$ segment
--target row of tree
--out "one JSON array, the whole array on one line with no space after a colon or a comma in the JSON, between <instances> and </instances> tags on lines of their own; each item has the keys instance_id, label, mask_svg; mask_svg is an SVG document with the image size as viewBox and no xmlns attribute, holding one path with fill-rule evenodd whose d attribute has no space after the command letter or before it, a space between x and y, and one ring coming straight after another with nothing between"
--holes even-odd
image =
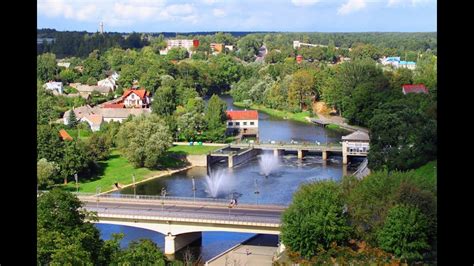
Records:
<instances>
[{"instance_id":1,"label":"row of tree","mask_svg":"<svg viewBox=\"0 0 474 266\"><path fill-rule=\"evenodd\" d=\"M383 264L400 261L412 263L417 261L432 262L436 260L436 235L437 231L436 190L436 180L434 175L421 175L413 171L407 172L391 172L382 171L373 173L361 180L350 176L343 177L342 182L328 181L320 181L304 185L294 194L292 203L283 215L281 237L293 262L308 262L312 264L354 263L368 264L372 263Z\"/></svg>"}]
</instances>

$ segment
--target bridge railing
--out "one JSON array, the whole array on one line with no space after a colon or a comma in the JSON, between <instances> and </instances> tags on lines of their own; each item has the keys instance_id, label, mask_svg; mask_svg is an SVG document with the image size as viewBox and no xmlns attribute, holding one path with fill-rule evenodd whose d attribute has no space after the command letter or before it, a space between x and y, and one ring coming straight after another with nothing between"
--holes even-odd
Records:
<instances>
[{"instance_id":1,"label":"bridge railing","mask_svg":"<svg viewBox=\"0 0 474 266\"><path fill-rule=\"evenodd\" d=\"M161 204L163 202L168 205L171 202L176 202L202 204L228 205L230 201L229 199L217 198L206 198L196 197L198 198L188 197L162 196L156 195L136 195L130 194L108 193L98 194L94 193L80 192L70 192L79 197L84 197L92 199L117 199L130 200L134 201L139 200L145 200L156 201ZM239 206L252 207L261 207L265 206L278 208L279 207L287 207L287 205L277 204L267 204L269 203L262 204L240 203L239 202ZM42 193L46 193L49 191L38 190L38 196Z\"/></svg>"},{"instance_id":2,"label":"bridge railing","mask_svg":"<svg viewBox=\"0 0 474 266\"><path fill-rule=\"evenodd\" d=\"M228 212L224 212L221 214L199 213L185 212L176 212L167 210L150 212L149 210L144 210L136 209L132 210L128 209L110 209L100 208L100 204L98 209L96 206L84 208L90 211L96 211L99 217L121 218L136 219L168 220L172 218L176 219L193 220L197 222L222 221L220 222L229 224L237 222L240 223L245 223L252 224L250 223L281 224L281 218L270 217L248 216L238 213L234 214L232 209Z\"/></svg>"}]
</instances>

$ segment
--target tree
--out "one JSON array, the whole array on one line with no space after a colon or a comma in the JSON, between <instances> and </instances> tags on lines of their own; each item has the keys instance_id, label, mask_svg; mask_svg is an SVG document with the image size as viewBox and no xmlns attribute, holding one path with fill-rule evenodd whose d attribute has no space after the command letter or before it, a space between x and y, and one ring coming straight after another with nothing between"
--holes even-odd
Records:
<instances>
[{"instance_id":1,"label":"tree","mask_svg":"<svg viewBox=\"0 0 474 266\"><path fill-rule=\"evenodd\" d=\"M63 155L63 146L64 144L59 134L59 130L56 128L49 125L37 125L37 160L44 158L48 161L53 162L59 163L62 159Z\"/></svg>"},{"instance_id":2,"label":"tree","mask_svg":"<svg viewBox=\"0 0 474 266\"><path fill-rule=\"evenodd\" d=\"M38 55L37 58L37 78L43 82L49 81L50 80L54 80L57 73L57 69L56 58L55 54L49 53L44 53L46 54Z\"/></svg>"},{"instance_id":3,"label":"tree","mask_svg":"<svg viewBox=\"0 0 474 266\"><path fill-rule=\"evenodd\" d=\"M64 142L63 157L59 163L61 169L60 172L61 177L64 179L64 183L67 183L68 178L72 177L76 174L83 176L88 176L91 172L93 164L93 158L91 158L90 154L87 147L85 143L80 140L76 139L76 140Z\"/></svg>"},{"instance_id":4,"label":"tree","mask_svg":"<svg viewBox=\"0 0 474 266\"><path fill-rule=\"evenodd\" d=\"M437 123L426 114L412 106L408 105L408 97L398 101L393 101L380 106L374 113L368 124L371 134L371 143L370 151L368 155L370 169L378 170L386 167L390 170L406 170L416 168L436 158L437 150Z\"/></svg>"},{"instance_id":5,"label":"tree","mask_svg":"<svg viewBox=\"0 0 474 266\"><path fill-rule=\"evenodd\" d=\"M69 112L68 121L68 127L70 128L74 128L76 127L78 123L74 110L70 110Z\"/></svg>"},{"instance_id":6,"label":"tree","mask_svg":"<svg viewBox=\"0 0 474 266\"><path fill-rule=\"evenodd\" d=\"M90 138L89 138L87 143L89 154L89 156L95 160L106 160L110 152L110 147L111 143L107 141L107 137L102 134L97 133L93 133Z\"/></svg>"},{"instance_id":7,"label":"tree","mask_svg":"<svg viewBox=\"0 0 474 266\"><path fill-rule=\"evenodd\" d=\"M418 208L408 205L397 205L390 209L383 226L377 235L379 244L383 250L393 253L402 260L406 260L410 262L423 259L423 253L429 249L427 233L428 227L428 222L426 217Z\"/></svg>"},{"instance_id":8,"label":"tree","mask_svg":"<svg viewBox=\"0 0 474 266\"><path fill-rule=\"evenodd\" d=\"M124 150L125 157L136 167L141 167L154 168L158 167L159 161L165 154L168 149L172 146L172 137L169 129L161 118L153 113L147 116L143 115L134 117L129 121L125 122L120 128L117 137L118 146Z\"/></svg>"},{"instance_id":9,"label":"tree","mask_svg":"<svg viewBox=\"0 0 474 266\"><path fill-rule=\"evenodd\" d=\"M302 185L294 195L291 205L285 210L282 216L282 220L281 237L282 241L289 250L297 253L304 258L310 258L316 255L322 250L326 250L330 248L331 243L341 244L348 240L350 229L344 209L344 203L340 186L335 181L321 181Z\"/></svg>"},{"instance_id":10,"label":"tree","mask_svg":"<svg viewBox=\"0 0 474 266\"><path fill-rule=\"evenodd\" d=\"M132 241L127 249L121 251L114 263L118 263L120 265L156 265L165 266L166 260L162 252L159 248L155 243L148 239L141 239L137 241Z\"/></svg>"},{"instance_id":11,"label":"tree","mask_svg":"<svg viewBox=\"0 0 474 266\"><path fill-rule=\"evenodd\" d=\"M87 85L94 86L92 85L97 85L97 81L98 82L96 78L92 77L89 77L87 80Z\"/></svg>"},{"instance_id":12,"label":"tree","mask_svg":"<svg viewBox=\"0 0 474 266\"><path fill-rule=\"evenodd\" d=\"M71 69L64 69L59 73L59 77L63 83L70 83L77 79L77 73Z\"/></svg>"},{"instance_id":13,"label":"tree","mask_svg":"<svg viewBox=\"0 0 474 266\"><path fill-rule=\"evenodd\" d=\"M227 121L226 112L226 103L222 100L216 95L214 94L209 100L207 107L205 111L205 120L207 123L207 129L208 135L210 139L215 140L223 139L226 127L226 119Z\"/></svg>"},{"instance_id":14,"label":"tree","mask_svg":"<svg viewBox=\"0 0 474 266\"><path fill-rule=\"evenodd\" d=\"M58 165L54 162L48 162L44 157L37 162L37 180L39 187L43 187L50 186L54 184L54 180L56 176L59 171L59 169Z\"/></svg>"},{"instance_id":15,"label":"tree","mask_svg":"<svg viewBox=\"0 0 474 266\"><path fill-rule=\"evenodd\" d=\"M104 241L100 239L100 234L97 228L90 222L85 222L86 218L94 220L95 216L91 213L80 209L82 204L77 197L68 192L58 189L54 189L46 193L39 195L37 203L37 262L42 265L55 264L101 264L108 263L110 260L102 255Z\"/></svg>"},{"instance_id":16,"label":"tree","mask_svg":"<svg viewBox=\"0 0 474 266\"><path fill-rule=\"evenodd\" d=\"M292 80L289 87L288 94L288 98L289 104L293 109L301 111L306 103L307 105L309 98L309 96L314 93L315 82L314 78L308 71L304 70L299 70L292 75Z\"/></svg>"},{"instance_id":17,"label":"tree","mask_svg":"<svg viewBox=\"0 0 474 266\"><path fill-rule=\"evenodd\" d=\"M170 60L181 60L186 58L189 57L189 53L188 52L185 48L179 47L177 48L173 48L169 50L166 56L167 59Z\"/></svg>"},{"instance_id":18,"label":"tree","mask_svg":"<svg viewBox=\"0 0 474 266\"><path fill-rule=\"evenodd\" d=\"M44 125L48 124L53 121L59 117L60 112L53 107L58 105L58 98L51 94L51 92L47 91L39 85L37 89L37 125Z\"/></svg>"},{"instance_id":19,"label":"tree","mask_svg":"<svg viewBox=\"0 0 474 266\"><path fill-rule=\"evenodd\" d=\"M206 123L204 117L205 104L203 99L199 97L195 97L197 98L189 99L184 110L184 113L178 116L178 127L180 128L180 132L186 140L195 140L196 135L200 134L200 133L205 127Z\"/></svg>"},{"instance_id":20,"label":"tree","mask_svg":"<svg viewBox=\"0 0 474 266\"><path fill-rule=\"evenodd\" d=\"M161 87L155 94L153 98L154 99L151 108L153 112L154 113L161 116L167 116L172 115L176 108L176 92L174 88L167 86L163 87Z\"/></svg>"}]
</instances>

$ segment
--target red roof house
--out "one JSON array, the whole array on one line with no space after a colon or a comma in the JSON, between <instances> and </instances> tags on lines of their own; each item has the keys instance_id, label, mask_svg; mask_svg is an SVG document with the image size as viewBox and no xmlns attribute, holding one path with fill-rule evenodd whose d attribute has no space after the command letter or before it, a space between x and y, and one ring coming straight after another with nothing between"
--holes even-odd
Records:
<instances>
[{"instance_id":1,"label":"red roof house","mask_svg":"<svg viewBox=\"0 0 474 266\"><path fill-rule=\"evenodd\" d=\"M408 94L409 93L423 93L428 94L428 90L425 86L424 84L414 84L412 85L408 84L404 84L406 85L402 85L402 91L404 95Z\"/></svg>"},{"instance_id":2,"label":"red roof house","mask_svg":"<svg viewBox=\"0 0 474 266\"><path fill-rule=\"evenodd\" d=\"M62 128L59 132L60 137L64 140L72 141L73 139L67 132L67 131L63 129Z\"/></svg>"},{"instance_id":3,"label":"red roof house","mask_svg":"<svg viewBox=\"0 0 474 266\"><path fill-rule=\"evenodd\" d=\"M123 102L126 108L127 107L135 107L144 108L148 107L150 103L149 94L145 89L128 89L130 90L125 90L123 95L122 96Z\"/></svg>"},{"instance_id":4,"label":"red roof house","mask_svg":"<svg viewBox=\"0 0 474 266\"><path fill-rule=\"evenodd\" d=\"M255 110L243 110L245 111L240 110L238 111L226 111L227 116L227 120L258 120L258 112Z\"/></svg>"}]
</instances>

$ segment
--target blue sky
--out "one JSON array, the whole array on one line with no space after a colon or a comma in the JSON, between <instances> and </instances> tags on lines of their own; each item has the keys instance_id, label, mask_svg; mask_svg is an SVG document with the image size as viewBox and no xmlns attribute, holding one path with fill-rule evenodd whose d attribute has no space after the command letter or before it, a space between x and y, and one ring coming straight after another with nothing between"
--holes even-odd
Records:
<instances>
[{"instance_id":1,"label":"blue sky","mask_svg":"<svg viewBox=\"0 0 474 266\"><path fill-rule=\"evenodd\" d=\"M38 0L38 28L53 28L59 30L85 30L93 33L98 30L100 21L104 21L104 31L125 32L179 32L202 31L288 31L311 32L353 32L376 31L416 32L437 31L437 0L277 0L273 1L255 0L178 0L174 1L162 0Z\"/></svg>"}]
</instances>

